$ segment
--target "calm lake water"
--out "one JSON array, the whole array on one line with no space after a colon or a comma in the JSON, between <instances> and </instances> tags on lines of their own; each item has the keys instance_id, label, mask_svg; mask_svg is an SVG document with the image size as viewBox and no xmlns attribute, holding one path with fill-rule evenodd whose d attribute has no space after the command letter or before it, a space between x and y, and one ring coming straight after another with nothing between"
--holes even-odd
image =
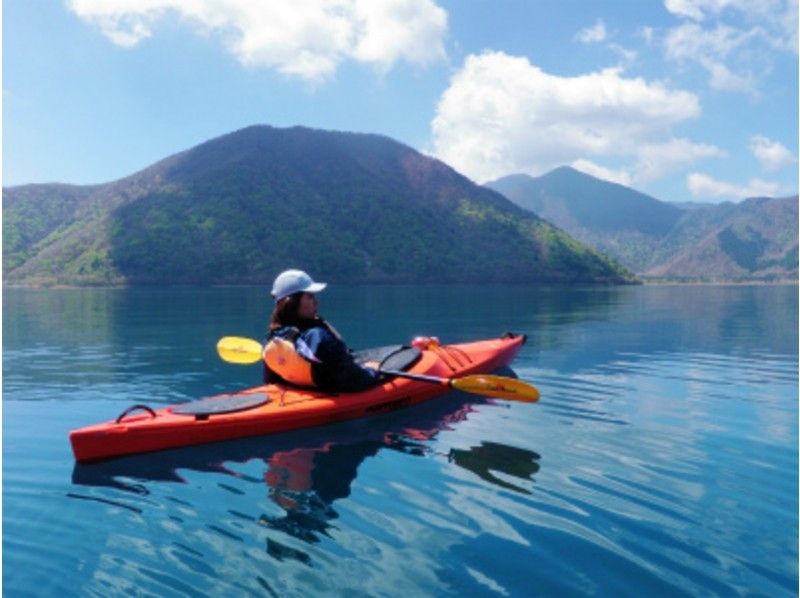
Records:
<instances>
[{"instance_id":1,"label":"calm lake water","mask_svg":"<svg viewBox=\"0 0 800 598\"><path fill-rule=\"evenodd\" d=\"M215 342L223 335L262 336L269 307L266 288L150 290L4 290L3 295L3 588L7 596L211 595L304 596L321 594L366 596L559 595L797 595L798 583L798 290L796 286L575 288L553 287L365 287L348 289L333 287L321 294L321 310L357 349L406 341L417 334L437 335L446 342L493 337L510 330L529 337L512 370L541 389L541 403L528 405L453 394L419 407L334 426L76 466L67 437L70 429L110 419L135 402L161 406L258 384L260 367L225 365L215 355Z\"/></svg>"}]
</instances>

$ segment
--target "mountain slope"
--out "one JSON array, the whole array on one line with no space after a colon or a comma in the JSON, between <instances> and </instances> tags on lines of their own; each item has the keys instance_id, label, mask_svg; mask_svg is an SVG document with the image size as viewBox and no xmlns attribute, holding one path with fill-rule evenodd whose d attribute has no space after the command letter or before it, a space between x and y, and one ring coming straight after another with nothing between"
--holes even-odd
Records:
<instances>
[{"instance_id":1,"label":"mountain slope","mask_svg":"<svg viewBox=\"0 0 800 598\"><path fill-rule=\"evenodd\" d=\"M286 267L302 267L334 281L586 281L625 282L632 277L624 268L490 190L479 187L444 164L385 137L294 128L285 129L257 125L223 136L164 160L124 180L89 188L44 185L4 189L4 278L11 284L263 284ZM34 232L22 232L29 214L39 211L45 214ZM21 231L5 239L8 226Z\"/></svg>"},{"instance_id":2,"label":"mountain slope","mask_svg":"<svg viewBox=\"0 0 800 598\"><path fill-rule=\"evenodd\" d=\"M568 232L578 240L614 257L635 271L646 271L650 254L654 251L661 237L670 231L675 222L681 217L682 210L621 185L601 180L568 167L562 167L536 178L525 175L512 175L486 185L501 193L518 205L533 212Z\"/></svg>"},{"instance_id":3,"label":"mountain slope","mask_svg":"<svg viewBox=\"0 0 800 598\"><path fill-rule=\"evenodd\" d=\"M567 208L568 215L575 225L591 231L610 233L628 231L659 235L668 231L681 214L681 210L625 186L599 179L564 165L538 178L521 175L511 175L488 185L521 206L534 212L547 219L547 214L555 214Z\"/></svg>"},{"instance_id":4,"label":"mountain slope","mask_svg":"<svg viewBox=\"0 0 800 598\"><path fill-rule=\"evenodd\" d=\"M654 258L655 264L645 274L656 277L709 280L759 280L763 281L796 279L798 274L798 197L783 198L751 198L739 204L725 204L700 208L687 212L663 241Z\"/></svg>"},{"instance_id":5,"label":"mountain slope","mask_svg":"<svg viewBox=\"0 0 800 598\"><path fill-rule=\"evenodd\" d=\"M4 269L13 269L27 260L36 244L61 225L70 221L78 205L92 192L93 188L64 185L27 185L16 188L13 193L8 194L4 193L3 235Z\"/></svg>"},{"instance_id":6,"label":"mountain slope","mask_svg":"<svg viewBox=\"0 0 800 598\"><path fill-rule=\"evenodd\" d=\"M754 198L738 204L727 203L716 205L690 204L668 204L620 185L606 182L566 167L537 178L515 175L490 183L490 187L501 192L522 207L532 210L571 234L577 239L615 258L636 272L648 277L688 280L729 280L734 281L797 280L797 198Z\"/></svg>"}]
</instances>

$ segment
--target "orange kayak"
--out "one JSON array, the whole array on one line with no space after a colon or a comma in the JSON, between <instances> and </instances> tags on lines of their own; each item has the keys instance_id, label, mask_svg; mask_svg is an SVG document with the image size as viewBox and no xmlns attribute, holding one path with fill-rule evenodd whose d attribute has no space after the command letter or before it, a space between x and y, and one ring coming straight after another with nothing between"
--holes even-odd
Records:
<instances>
[{"instance_id":1,"label":"orange kayak","mask_svg":"<svg viewBox=\"0 0 800 598\"><path fill-rule=\"evenodd\" d=\"M82 462L239 438L294 430L379 414L417 404L447 392L449 387L425 381L395 377L378 386L361 392L332 395L311 390L268 385L255 387L232 394L224 394L155 410L143 405L134 406L114 420L71 431L69 437L76 460ZM422 350L418 359L407 371L412 374L449 378L474 374L486 374L511 363L525 340L524 336L508 334L501 338L449 345L433 346Z\"/></svg>"}]
</instances>

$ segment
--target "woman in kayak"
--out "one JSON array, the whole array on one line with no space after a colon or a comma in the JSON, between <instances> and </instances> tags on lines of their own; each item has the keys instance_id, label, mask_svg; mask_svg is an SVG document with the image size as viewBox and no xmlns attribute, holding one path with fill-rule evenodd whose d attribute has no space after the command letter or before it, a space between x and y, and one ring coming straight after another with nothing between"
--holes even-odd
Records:
<instances>
[{"instance_id":1,"label":"woman in kayak","mask_svg":"<svg viewBox=\"0 0 800 598\"><path fill-rule=\"evenodd\" d=\"M270 319L268 336L263 355L265 383L287 383L299 386L318 388L326 392L355 392L367 389L380 382L380 375L374 368L364 367L355 362L352 352L347 346L338 332L317 313L318 303L316 294L326 288L326 283L315 283L306 272L298 270L286 270L275 279L272 290L275 306Z\"/></svg>"}]
</instances>

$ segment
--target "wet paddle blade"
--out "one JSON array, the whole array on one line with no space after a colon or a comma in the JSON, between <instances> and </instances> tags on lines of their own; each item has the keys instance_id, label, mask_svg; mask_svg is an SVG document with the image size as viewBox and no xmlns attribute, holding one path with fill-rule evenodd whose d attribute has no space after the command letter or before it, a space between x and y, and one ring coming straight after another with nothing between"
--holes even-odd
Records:
<instances>
[{"instance_id":1,"label":"wet paddle blade","mask_svg":"<svg viewBox=\"0 0 800 598\"><path fill-rule=\"evenodd\" d=\"M489 375L470 375L458 378L450 380L450 386L455 389L470 393L509 400L529 403L538 401L540 397L538 389L528 383L513 378Z\"/></svg>"},{"instance_id":2,"label":"wet paddle blade","mask_svg":"<svg viewBox=\"0 0 800 598\"><path fill-rule=\"evenodd\" d=\"M217 352L222 359L227 362L237 364L250 364L255 363L261 360L262 352L262 345L255 340L241 337L222 337L217 344Z\"/></svg>"}]
</instances>

